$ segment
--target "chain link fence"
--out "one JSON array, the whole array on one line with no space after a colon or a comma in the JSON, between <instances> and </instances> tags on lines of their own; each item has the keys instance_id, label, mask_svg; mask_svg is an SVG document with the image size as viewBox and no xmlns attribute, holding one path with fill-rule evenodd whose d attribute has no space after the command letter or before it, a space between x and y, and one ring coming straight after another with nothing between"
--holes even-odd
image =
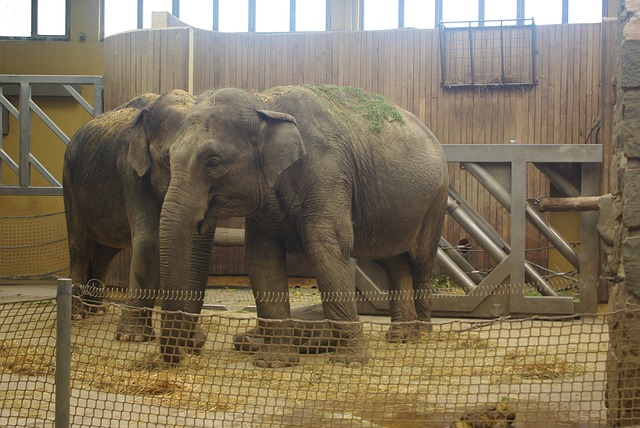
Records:
<instances>
[{"instance_id":1,"label":"chain link fence","mask_svg":"<svg viewBox=\"0 0 640 428\"><path fill-rule=\"evenodd\" d=\"M406 343L393 343L386 339L390 324L385 317L362 317L361 321L372 362L356 367L330 363L331 348L311 348L302 341L299 365L283 368L256 368L251 352L242 351L234 337L257 327L252 294L245 290L208 290L199 324L208 337L202 352L187 355L178 366L164 365L157 341L131 342L115 341L115 333L124 309L122 293L105 290L104 311L71 323L70 370L64 374L56 367L57 305L55 298L2 304L0 313L0 426L51 426L57 418L55 402L56 379L68 379L70 386L68 419L72 427L169 426L196 427L241 426L320 427L465 427L606 426L608 422L607 379L622 375L606 364L610 347L609 326L616 322L636 326L640 310L556 317L508 318L489 320L455 319L434 319L432 332L423 331L419 339ZM302 289L289 293L294 312L321 304L319 294L316 289ZM617 340L637 340L640 332L627 329ZM152 310L155 333L159 332L159 309ZM631 401L623 405L639 412L640 403ZM310 328L322 328L322 321L306 324ZM519 287L509 286L504 292L515 292Z\"/></svg>"}]
</instances>

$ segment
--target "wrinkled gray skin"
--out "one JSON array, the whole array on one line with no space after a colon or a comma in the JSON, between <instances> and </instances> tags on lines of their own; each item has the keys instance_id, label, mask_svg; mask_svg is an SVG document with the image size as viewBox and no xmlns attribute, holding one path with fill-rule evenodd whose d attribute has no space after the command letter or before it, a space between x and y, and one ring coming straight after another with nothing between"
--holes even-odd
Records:
<instances>
[{"instance_id":1,"label":"wrinkled gray skin","mask_svg":"<svg viewBox=\"0 0 640 428\"><path fill-rule=\"evenodd\" d=\"M65 153L63 172L64 199L68 232L71 275L74 284L86 284L92 279L104 281L109 262L122 248L133 248L129 284L130 296L127 301L128 306L139 308L125 311L117 327L116 339L126 341L145 341L154 337L149 308L153 306L153 293L143 291L159 289L159 219L162 202L170 181L169 148L174 142L187 114L194 107L194 97L183 91L175 90L164 95L146 94L135 98L127 103L92 120L79 129L71 140ZM85 296L84 302L74 307L74 319L80 319L92 311L99 311L99 298Z\"/></svg>"},{"instance_id":2,"label":"wrinkled gray skin","mask_svg":"<svg viewBox=\"0 0 640 428\"><path fill-rule=\"evenodd\" d=\"M419 326L430 322L430 277L444 218L448 184L446 160L437 139L414 115L398 108L404 123L385 120L377 133L367 119L352 110L344 110L305 87L282 87L260 94L251 94L235 89L223 89L202 94L187 119L179 140L171 149L171 181L162 210L160 227L161 289L193 288L188 272L209 248L193 247L189 238L193 230L202 237L212 235L217 219L246 216L246 263L257 305L260 329L264 339L254 357L254 364L263 367L293 366L298 360L288 299L286 252L304 254L315 268L317 283L323 299L323 310L338 344L332 357L334 362L359 365L370 360L358 319L353 281L349 263L351 257L376 260L387 270L391 290L399 289L409 276L419 297L413 302ZM166 362L180 362L182 346L189 343L196 318L185 315L164 315L161 350ZM391 302L393 322L415 321L415 317L402 308L403 302L395 300ZM164 309L198 313L202 303L165 302ZM392 327L391 336L415 336L415 331Z\"/></svg>"}]
</instances>

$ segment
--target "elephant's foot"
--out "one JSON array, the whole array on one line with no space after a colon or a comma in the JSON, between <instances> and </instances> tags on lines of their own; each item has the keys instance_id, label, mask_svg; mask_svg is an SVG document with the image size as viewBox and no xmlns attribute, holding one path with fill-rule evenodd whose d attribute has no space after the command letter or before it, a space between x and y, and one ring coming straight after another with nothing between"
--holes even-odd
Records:
<instances>
[{"instance_id":1,"label":"elephant's foot","mask_svg":"<svg viewBox=\"0 0 640 428\"><path fill-rule=\"evenodd\" d=\"M74 299L72 307L72 319L76 321L82 320L90 316L95 315L106 315L106 305L103 305L101 301L85 301L81 299Z\"/></svg>"},{"instance_id":2,"label":"elephant's foot","mask_svg":"<svg viewBox=\"0 0 640 428\"><path fill-rule=\"evenodd\" d=\"M420 340L421 336L421 328L417 323L413 322L404 322L400 323L392 323L385 335L388 342L395 343L403 343L414 342Z\"/></svg>"},{"instance_id":3,"label":"elephant's foot","mask_svg":"<svg viewBox=\"0 0 640 428\"><path fill-rule=\"evenodd\" d=\"M207 335L200 327L201 326L196 326L196 330L191 334L191 337L187 341L185 348L186 352L196 355L200 355L205 344L206 343Z\"/></svg>"},{"instance_id":4,"label":"elephant's foot","mask_svg":"<svg viewBox=\"0 0 640 428\"><path fill-rule=\"evenodd\" d=\"M297 347L290 345L275 343L263 343L253 357L253 364L258 367L267 368L281 368L294 366L298 364L299 358Z\"/></svg>"},{"instance_id":5,"label":"elephant's foot","mask_svg":"<svg viewBox=\"0 0 640 428\"><path fill-rule=\"evenodd\" d=\"M369 363L372 359L371 355L368 350L367 344L362 331L362 327L360 323L330 323L333 327L333 336L339 345L335 348L335 352L330 358L330 362L334 363L343 364L352 367L359 367Z\"/></svg>"},{"instance_id":6,"label":"elephant's foot","mask_svg":"<svg viewBox=\"0 0 640 428\"><path fill-rule=\"evenodd\" d=\"M372 361L372 356L364 345L359 346L347 346L349 347L342 346L336 349L335 353L330 358L330 362L356 368L367 364Z\"/></svg>"},{"instance_id":7,"label":"elephant's foot","mask_svg":"<svg viewBox=\"0 0 640 428\"><path fill-rule=\"evenodd\" d=\"M115 335L116 340L128 342L144 342L153 340L155 337L150 316L143 315L136 317L127 316L123 315L118 326L117 327Z\"/></svg>"},{"instance_id":8,"label":"elephant's foot","mask_svg":"<svg viewBox=\"0 0 640 428\"><path fill-rule=\"evenodd\" d=\"M297 318L293 320L293 331L292 344L297 346L299 354L315 354L328 352L332 352L337 345L337 340L333 337L331 328L323 319L299 319ZM233 339L233 345L235 350L243 352L254 353L258 352L261 346L265 343L264 336L260 328L254 328L242 333L236 334ZM309 316L310 310L300 314L296 314L294 309L293 315ZM319 315L311 314L315 318Z\"/></svg>"}]
</instances>

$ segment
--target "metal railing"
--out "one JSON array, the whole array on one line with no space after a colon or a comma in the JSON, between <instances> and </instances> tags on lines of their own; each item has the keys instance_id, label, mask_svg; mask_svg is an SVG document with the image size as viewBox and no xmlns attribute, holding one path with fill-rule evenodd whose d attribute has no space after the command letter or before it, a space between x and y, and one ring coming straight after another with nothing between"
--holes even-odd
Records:
<instances>
[{"instance_id":1,"label":"metal railing","mask_svg":"<svg viewBox=\"0 0 640 428\"><path fill-rule=\"evenodd\" d=\"M52 75L0 75L0 105L19 121L19 147L17 160L11 157L3 145L4 136L0 132L0 180L2 176L2 170L5 165L19 177L18 185L10 185L4 184L0 181L0 194L25 195L62 195L62 184L54 176L36 157L32 152L32 113L39 117L44 123L65 145L69 143L70 138L43 110L33 98L41 95L48 96L72 96L93 118L103 112L103 80L102 76ZM31 167L45 178L50 186L36 186L32 184L31 173ZM80 88L86 86L93 86L93 104L89 103L82 94ZM13 105L7 97L18 95L18 109ZM3 118L0 114L0 128L3 128Z\"/></svg>"}]
</instances>

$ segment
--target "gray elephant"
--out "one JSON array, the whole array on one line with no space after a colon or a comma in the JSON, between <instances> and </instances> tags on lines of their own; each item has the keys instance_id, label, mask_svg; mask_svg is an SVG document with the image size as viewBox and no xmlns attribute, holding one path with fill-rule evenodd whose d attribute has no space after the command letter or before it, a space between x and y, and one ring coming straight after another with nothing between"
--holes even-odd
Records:
<instances>
[{"instance_id":1,"label":"gray elephant","mask_svg":"<svg viewBox=\"0 0 640 428\"><path fill-rule=\"evenodd\" d=\"M169 148L174 142L188 112L194 107L195 101L191 95L181 90L174 90L161 96L153 94L142 95L115 109L98 116L80 128L72 138L65 152L63 172L64 200L68 232L71 278L75 284L87 284L91 279L104 280L108 264L122 248L132 248L132 257L127 305L132 308L125 311L116 330L116 339L126 341L144 341L154 338L149 309L154 303L152 290L159 289L159 220L162 201L169 185ZM82 300L74 299L74 319L83 318L87 313L97 310L100 298L86 294Z\"/></svg>"},{"instance_id":2,"label":"gray elephant","mask_svg":"<svg viewBox=\"0 0 640 428\"><path fill-rule=\"evenodd\" d=\"M254 364L265 368L295 365L298 359L287 286L286 252L305 255L312 262L323 303L323 311L337 344L331 361L358 365L370 360L356 308L356 292L350 267L350 258L377 260L387 271L391 292L391 313L394 324L389 336L416 334L414 329L398 328L406 321L417 321L413 324L429 327L431 304L430 277L444 218L448 187L447 163L437 138L412 114L393 105L381 96L355 88L330 86L294 86L274 88L259 94L226 88L201 94L187 119L180 138L171 149L171 182L164 201L160 223L161 289L194 289L190 276L199 270L197 260L205 260L209 250L206 245L194 247L188 238L193 231L206 242L219 218L246 216L246 263L258 311L258 327L264 340L254 356ZM166 301L162 308L172 311L163 315L160 345L165 362L176 363L181 360L181 347L189 344L197 317L183 312L199 313L202 303L196 299L187 302ZM408 311L398 291L406 281L412 282L412 311Z\"/></svg>"}]
</instances>

